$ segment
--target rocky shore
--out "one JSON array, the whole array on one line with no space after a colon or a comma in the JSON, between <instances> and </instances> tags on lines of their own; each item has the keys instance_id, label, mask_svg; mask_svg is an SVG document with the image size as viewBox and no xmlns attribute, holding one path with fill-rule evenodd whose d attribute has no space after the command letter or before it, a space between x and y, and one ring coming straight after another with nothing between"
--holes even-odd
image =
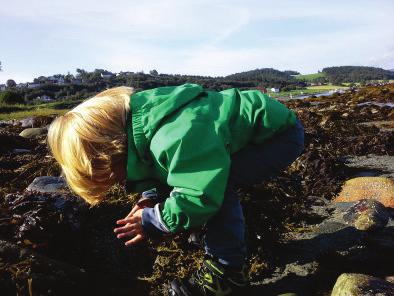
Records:
<instances>
[{"instance_id":1,"label":"rocky shore","mask_svg":"<svg viewBox=\"0 0 394 296\"><path fill-rule=\"evenodd\" d=\"M305 151L286 171L276 178L251 187L239 189L247 223L247 236L249 248L249 276L251 283L249 295L394 295L394 221L394 84L364 88L326 97L287 101L287 105L296 111L305 128ZM112 188L108 194L108 200L97 206L90 208L70 192L60 175L59 167L48 153L46 142L47 126L54 117L34 118L0 123L0 295L164 295L168 281L175 277L189 275L200 263L202 253L189 239L188 233L161 241L150 241L137 247L125 249L112 233L114 222L128 212L138 195L129 195L119 186Z\"/></svg>"}]
</instances>

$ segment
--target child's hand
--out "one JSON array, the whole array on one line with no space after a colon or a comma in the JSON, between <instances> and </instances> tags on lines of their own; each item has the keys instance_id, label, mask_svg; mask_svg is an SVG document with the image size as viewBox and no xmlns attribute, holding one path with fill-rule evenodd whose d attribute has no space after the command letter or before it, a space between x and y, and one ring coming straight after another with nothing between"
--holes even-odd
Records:
<instances>
[{"instance_id":1,"label":"child's hand","mask_svg":"<svg viewBox=\"0 0 394 296\"><path fill-rule=\"evenodd\" d=\"M130 237L133 238L125 242L125 246L130 246L139 242L145 239L145 236L142 225L142 213L143 209L137 209L130 218L129 215L125 218L117 221L116 223L123 226L114 229L114 233L116 233L118 239Z\"/></svg>"},{"instance_id":2,"label":"child's hand","mask_svg":"<svg viewBox=\"0 0 394 296\"><path fill-rule=\"evenodd\" d=\"M127 218L132 217L135 213L137 211L141 209L143 209L147 207L154 207L154 202L149 199L145 198L147 199L141 199L132 209L126 217Z\"/></svg>"}]
</instances>

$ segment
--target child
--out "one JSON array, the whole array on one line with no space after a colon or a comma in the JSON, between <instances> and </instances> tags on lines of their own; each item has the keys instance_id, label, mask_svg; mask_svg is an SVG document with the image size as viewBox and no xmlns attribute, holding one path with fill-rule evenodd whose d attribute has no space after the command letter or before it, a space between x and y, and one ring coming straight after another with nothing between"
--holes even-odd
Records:
<instances>
[{"instance_id":1,"label":"child","mask_svg":"<svg viewBox=\"0 0 394 296\"><path fill-rule=\"evenodd\" d=\"M186 84L176 87L163 87L134 93L132 88L120 87L107 90L88 100L54 121L49 128L48 141L54 156L61 166L70 187L91 205L102 200L107 189L115 183L132 182L132 191L143 192L142 198L125 218L117 221L118 227L113 230L119 238L126 238L126 247L135 244L150 236L175 233L204 227L204 242L206 257L202 268L190 280L173 280L170 290L172 295L223 295L240 293L247 283L243 269L246 252L243 213L236 192L238 186L254 184L278 174L298 157L303 149L303 129L294 113L280 103L257 90L243 91L230 89L219 92L203 90L201 86L194 84ZM156 190L161 184L167 184L173 191L162 201Z\"/></svg>"}]
</instances>

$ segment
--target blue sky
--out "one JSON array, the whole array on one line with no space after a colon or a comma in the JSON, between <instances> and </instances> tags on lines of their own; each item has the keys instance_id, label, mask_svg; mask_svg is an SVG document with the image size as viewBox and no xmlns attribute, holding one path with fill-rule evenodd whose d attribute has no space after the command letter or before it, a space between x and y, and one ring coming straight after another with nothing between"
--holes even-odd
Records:
<instances>
[{"instance_id":1,"label":"blue sky","mask_svg":"<svg viewBox=\"0 0 394 296\"><path fill-rule=\"evenodd\" d=\"M10 1L0 0L0 60L4 68L0 75L0 84L11 78L19 82L31 81L34 77L68 72L75 73L76 68L91 70L102 68L115 72L124 71L146 71L156 69L161 73L195 74L202 75L224 75L257 68L271 67L281 70L291 69L306 73L316 72L326 66L343 65L369 65L390 69L394 68L394 0L305 1L283 0L269 1L246 0L242 1L224 0L179 0L151 1L115 0L111 1L89 0L16 0Z\"/></svg>"}]
</instances>

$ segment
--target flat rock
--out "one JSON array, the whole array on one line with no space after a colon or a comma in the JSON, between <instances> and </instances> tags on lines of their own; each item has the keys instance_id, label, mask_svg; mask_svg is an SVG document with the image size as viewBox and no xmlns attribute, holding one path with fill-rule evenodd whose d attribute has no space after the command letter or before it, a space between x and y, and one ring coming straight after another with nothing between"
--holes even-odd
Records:
<instances>
[{"instance_id":1,"label":"flat rock","mask_svg":"<svg viewBox=\"0 0 394 296\"><path fill-rule=\"evenodd\" d=\"M394 284L384 280L374 277L362 274L357 274L345 273L340 275L336 282L331 294L331 296L371 296L378 295L385 296L394 295Z\"/></svg>"},{"instance_id":2,"label":"flat rock","mask_svg":"<svg viewBox=\"0 0 394 296\"><path fill-rule=\"evenodd\" d=\"M47 133L47 130L44 128L29 128L25 129L19 134L21 137L28 138L33 138L43 134Z\"/></svg>"},{"instance_id":3,"label":"flat rock","mask_svg":"<svg viewBox=\"0 0 394 296\"><path fill-rule=\"evenodd\" d=\"M384 206L394 208L394 181L391 179L383 177L358 177L346 181L342 188L342 190L339 194L334 200L334 202L345 202L358 201L364 199L374 199L382 203Z\"/></svg>"},{"instance_id":4,"label":"flat rock","mask_svg":"<svg viewBox=\"0 0 394 296\"><path fill-rule=\"evenodd\" d=\"M394 178L394 156L386 155L381 155L369 154L362 156L350 156L346 157L346 165L347 167L363 169L373 171L379 171L379 176L383 177Z\"/></svg>"},{"instance_id":5,"label":"flat rock","mask_svg":"<svg viewBox=\"0 0 394 296\"><path fill-rule=\"evenodd\" d=\"M67 188L67 184L63 177L59 177L47 176L43 176L41 177L36 177L33 181L26 189L28 191L36 191L44 193L63 192Z\"/></svg>"}]
</instances>

